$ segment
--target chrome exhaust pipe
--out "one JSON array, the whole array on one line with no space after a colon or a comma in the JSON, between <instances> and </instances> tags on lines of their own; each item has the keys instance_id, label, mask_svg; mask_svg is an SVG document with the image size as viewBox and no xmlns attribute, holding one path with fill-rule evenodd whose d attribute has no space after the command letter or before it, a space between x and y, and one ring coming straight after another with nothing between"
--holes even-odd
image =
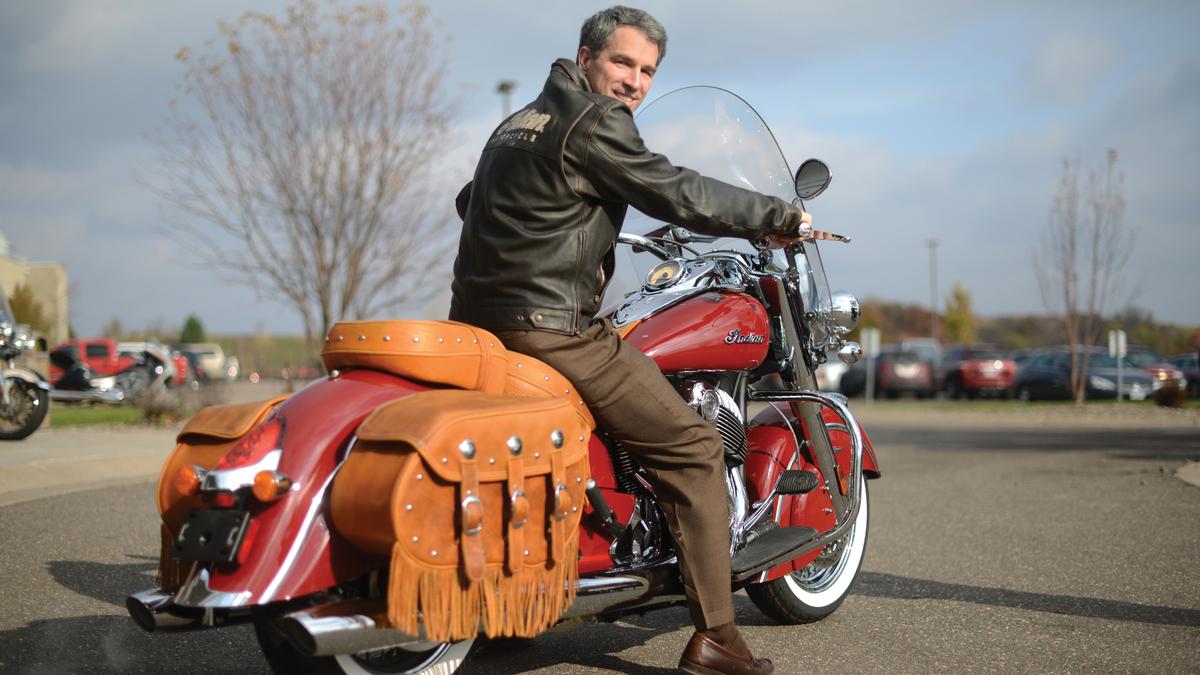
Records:
<instances>
[{"instance_id":1,"label":"chrome exhaust pipe","mask_svg":"<svg viewBox=\"0 0 1200 675\"><path fill-rule=\"evenodd\" d=\"M159 588L134 594L127 598L125 605L132 619L139 627L148 632L185 628L199 628L202 624L204 611L178 607L175 603L173 594L163 593Z\"/></svg>"},{"instance_id":2,"label":"chrome exhaust pipe","mask_svg":"<svg viewBox=\"0 0 1200 675\"><path fill-rule=\"evenodd\" d=\"M331 602L290 613L281 618L280 628L296 649L307 656L330 656L394 647L414 651L424 651L436 647L438 643L428 640L422 630L415 636L393 628L387 618L386 599L381 599ZM650 582L645 578L633 576L582 578L574 603L563 615L562 620L591 616L621 604L638 600L649 592Z\"/></svg>"},{"instance_id":3,"label":"chrome exhaust pipe","mask_svg":"<svg viewBox=\"0 0 1200 675\"><path fill-rule=\"evenodd\" d=\"M333 602L290 613L282 618L280 627L291 643L302 653L309 656L327 656L353 653L389 647L395 647L415 651L424 651L437 646L422 635L416 636L391 628L386 616L386 601L382 599Z\"/></svg>"},{"instance_id":4,"label":"chrome exhaust pipe","mask_svg":"<svg viewBox=\"0 0 1200 675\"><path fill-rule=\"evenodd\" d=\"M87 401L111 403L119 403L125 401L125 394L121 391L80 391L53 389L50 393L51 400L62 401Z\"/></svg>"},{"instance_id":5,"label":"chrome exhaust pipe","mask_svg":"<svg viewBox=\"0 0 1200 675\"><path fill-rule=\"evenodd\" d=\"M612 576L610 577L585 577L580 579L580 585L573 603L564 613L562 620L593 616L622 604L638 600L650 591L650 583L647 578L636 576Z\"/></svg>"}]
</instances>

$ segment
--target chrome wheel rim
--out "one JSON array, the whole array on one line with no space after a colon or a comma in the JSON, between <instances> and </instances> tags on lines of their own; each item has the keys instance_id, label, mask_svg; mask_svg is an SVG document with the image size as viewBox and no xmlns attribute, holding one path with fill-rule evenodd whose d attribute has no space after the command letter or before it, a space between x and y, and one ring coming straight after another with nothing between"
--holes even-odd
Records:
<instances>
[{"instance_id":1,"label":"chrome wheel rim","mask_svg":"<svg viewBox=\"0 0 1200 675\"><path fill-rule=\"evenodd\" d=\"M847 535L840 540L829 545L837 548L834 554L837 558L836 562L831 565L820 565L815 561L806 566L803 570L791 573L794 580L801 588L812 593L819 593L829 588L839 579L849 563L849 556L845 555L848 549L852 548L859 533L857 523Z\"/></svg>"}]
</instances>

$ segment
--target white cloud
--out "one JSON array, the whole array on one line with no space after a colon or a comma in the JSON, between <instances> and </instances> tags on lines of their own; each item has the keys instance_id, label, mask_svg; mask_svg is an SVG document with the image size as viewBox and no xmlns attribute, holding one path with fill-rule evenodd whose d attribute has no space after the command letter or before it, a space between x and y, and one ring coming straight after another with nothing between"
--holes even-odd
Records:
<instances>
[{"instance_id":1,"label":"white cloud","mask_svg":"<svg viewBox=\"0 0 1200 675\"><path fill-rule=\"evenodd\" d=\"M103 64L132 40L136 39L145 11L145 3L131 0L121 2L113 1L83 0L71 3L50 32L26 48L20 59L22 69L34 73L74 70Z\"/></svg>"},{"instance_id":2,"label":"white cloud","mask_svg":"<svg viewBox=\"0 0 1200 675\"><path fill-rule=\"evenodd\" d=\"M1101 35L1055 34L1044 39L1037 49L1027 69L1029 85L1032 93L1036 98L1064 104L1076 104L1086 102L1113 66L1117 59L1116 45Z\"/></svg>"}]
</instances>

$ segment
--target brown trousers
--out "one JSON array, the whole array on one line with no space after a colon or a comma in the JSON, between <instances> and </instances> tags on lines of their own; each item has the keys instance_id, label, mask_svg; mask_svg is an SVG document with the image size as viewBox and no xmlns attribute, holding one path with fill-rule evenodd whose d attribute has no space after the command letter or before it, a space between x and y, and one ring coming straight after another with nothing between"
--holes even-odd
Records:
<instances>
[{"instance_id":1,"label":"brown trousers","mask_svg":"<svg viewBox=\"0 0 1200 675\"><path fill-rule=\"evenodd\" d=\"M691 617L698 631L733 621L731 590L729 519L722 441L716 430L689 407L648 357L619 338L606 320L597 319L577 337L544 331L496 331L508 350L533 356L559 371L573 383L602 430L619 441L651 476L657 496L678 545Z\"/></svg>"}]
</instances>

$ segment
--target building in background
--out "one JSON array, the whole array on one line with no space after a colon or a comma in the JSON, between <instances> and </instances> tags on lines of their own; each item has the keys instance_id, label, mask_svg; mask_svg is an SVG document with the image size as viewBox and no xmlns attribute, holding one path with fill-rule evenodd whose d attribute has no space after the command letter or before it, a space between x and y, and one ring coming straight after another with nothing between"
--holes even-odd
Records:
<instances>
[{"instance_id":1,"label":"building in background","mask_svg":"<svg viewBox=\"0 0 1200 675\"><path fill-rule=\"evenodd\" d=\"M68 284L66 268L61 264L48 262L31 262L12 256L7 238L0 232L0 286L10 298L17 286L23 284L30 288L35 299L41 306L42 311L49 320L50 329L45 338L48 344L52 346L68 338Z\"/></svg>"}]
</instances>

